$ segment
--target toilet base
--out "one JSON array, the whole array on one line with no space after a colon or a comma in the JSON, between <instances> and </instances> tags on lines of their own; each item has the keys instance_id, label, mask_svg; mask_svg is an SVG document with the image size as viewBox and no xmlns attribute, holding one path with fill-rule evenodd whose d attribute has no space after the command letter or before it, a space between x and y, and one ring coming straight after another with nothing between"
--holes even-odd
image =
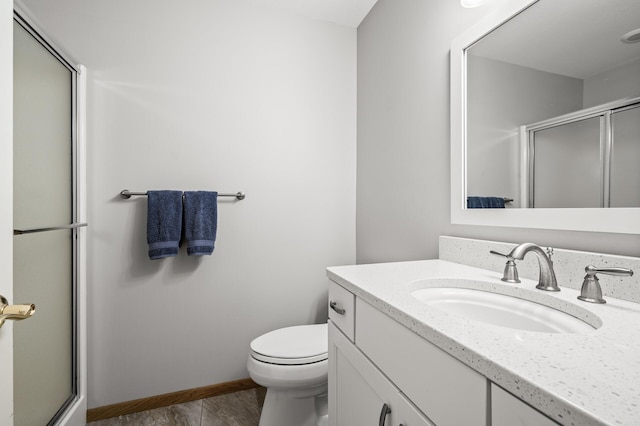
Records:
<instances>
[{"instance_id":1,"label":"toilet base","mask_svg":"<svg viewBox=\"0 0 640 426\"><path fill-rule=\"evenodd\" d=\"M324 426L328 424L328 411L327 396L326 392L319 396L296 396L289 390L282 390L268 387L259 423L259 426Z\"/></svg>"}]
</instances>

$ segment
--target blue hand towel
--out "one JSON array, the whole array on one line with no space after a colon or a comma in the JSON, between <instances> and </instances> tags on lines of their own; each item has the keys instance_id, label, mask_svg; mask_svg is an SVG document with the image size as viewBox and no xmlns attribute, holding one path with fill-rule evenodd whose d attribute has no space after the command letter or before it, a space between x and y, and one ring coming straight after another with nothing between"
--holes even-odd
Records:
<instances>
[{"instance_id":1,"label":"blue hand towel","mask_svg":"<svg viewBox=\"0 0 640 426\"><path fill-rule=\"evenodd\" d=\"M182 191L148 191L147 224L147 240L149 248L148 254L150 259L159 259L178 255L181 234L182 218Z\"/></svg>"},{"instance_id":2,"label":"blue hand towel","mask_svg":"<svg viewBox=\"0 0 640 426\"><path fill-rule=\"evenodd\" d=\"M188 255L209 255L213 253L217 230L217 192L201 191L189 191L184 193L184 235L186 242Z\"/></svg>"},{"instance_id":3,"label":"blue hand towel","mask_svg":"<svg viewBox=\"0 0 640 426\"><path fill-rule=\"evenodd\" d=\"M504 198L496 197L488 197L469 196L467 199L467 208L471 209L484 208L505 208Z\"/></svg>"}]
</instances>

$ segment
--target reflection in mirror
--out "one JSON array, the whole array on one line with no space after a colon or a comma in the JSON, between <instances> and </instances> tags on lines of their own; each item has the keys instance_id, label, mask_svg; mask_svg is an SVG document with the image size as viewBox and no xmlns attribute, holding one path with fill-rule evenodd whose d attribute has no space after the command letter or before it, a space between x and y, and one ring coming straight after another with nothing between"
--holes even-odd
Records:
<instances>
[{"instance_id":1,"label":"reflection in mirror","mask_svg":"<svg viewBox=\"0 0 640 426\"><path fill-rule=\"evenodd\" d=\"M601 207L600 127L600 117L594 117L534 131L529 143L534 146L532 150L536 154L530 156L531 164L528 171L529 177L529 201L527 207Z\"/></svg>"},{"instance_id":2,"label":"reflection in mirror","mask_svg":"<svg viewBox=\"0 0 640 426\"><path fill-rule=\"evenodd\" d=\"M640 25L640 2L636 0L539 0L524 11L506 22L466 49L466 196L471 197L492 197L514 200L504 204L508 208L520 207L553 208L640 207L640 44L620 39L626 34L633 36Z\"/></svg>"}]
</instances>

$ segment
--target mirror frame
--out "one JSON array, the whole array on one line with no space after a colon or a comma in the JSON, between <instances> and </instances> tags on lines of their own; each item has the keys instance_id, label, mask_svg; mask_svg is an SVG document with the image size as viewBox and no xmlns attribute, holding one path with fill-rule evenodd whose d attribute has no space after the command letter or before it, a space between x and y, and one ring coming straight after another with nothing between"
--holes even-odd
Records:
<instances>
[{"instance_id":1,"label":"mirror frame","mask_svg":"<svg viewBox=\"0 0 640 426\"><path fill-rule=\"evenodd\" d=\"M466 136L466 49L508 20L540 0L505 0L483 19L467 31L452 41L450 56L451 64L450 118L451 156L451 223L455 224L582 231L633 234L640 234L640 208L540 208L466 209L467 177Z\"/></svg>"}]
</instances>

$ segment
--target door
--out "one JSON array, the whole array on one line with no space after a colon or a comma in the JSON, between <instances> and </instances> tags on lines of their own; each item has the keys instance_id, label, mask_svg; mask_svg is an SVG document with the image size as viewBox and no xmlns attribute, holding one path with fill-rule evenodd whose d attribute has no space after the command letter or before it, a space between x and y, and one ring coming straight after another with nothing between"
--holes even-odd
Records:
<instances>
[{"instance_id":1,"label":"door","mask_svg":"<svg viewBox=\"0 0 640 426\"><path fill-rule=\"evenodd\" d=\"M3 200L0 204L0 293L13 302L12 249L13 240L12 231L13 220L12 183L12 139L12 125L13 105L12 101L13 71L12 61L13 43L13 29L11 24L13 17L12 1L2 0L0 4L0 94L0 159L0 192L4 195ZM0 330L0 387L0 426L12 425L13 402L13 352L12 323L8 322Z\"/></svg>"},{"instance_id":2,"label":"door","mask_svg":"<svg viewBox=\"0 0 640 426\"><path fill-rule=\"evenodd\" d=\"M8 27L8 20L2 20L2 31L11 28L13 44L0 46L0 52L5 56L9 51L13 68L8 80L12 87L11 113L2 115L3 124L10 117L9 132L3 132L3 142L2 169L2 187L7 195L0 211L2 270L0 292L12 303L36 303L36 314L27 320L14 324L8 320L0 331L0 373L4 374L0 396L0 425L84 424L86 409L85 387L84 296L83 280L84 238L79 220L84 214L84 204L79 204L77 195L84 187L84 158L78 156L79 141L85 132L78 113L83 109L84 84L80 97L79 84L85 78L36 33L33 27L16 13L13 25ZM8 103L2 102L0 111L7 113ZM7 259L13 260L12 265L5 265ZM13 146L12 153L5 145Z\"/></svg>"},{"instance_id":3,"label":"door","mask_svg":"<svg viewBox=\"0 0 640 426\"><path fill-rule=\"evenodd\" d=\"M534 151L533 177L531 181L534 186L530 193L534 195L529 206L537 208L593 208L602 207L603 201L602 183L603 177L603 171L601 167L601 129L603 119L598 116L541 130L535 131L534 142L535 146Z\"/></svg>"},{"instance_id":4,"label":"door","mask_svg":"<svg viewBox=\"0 0 640 426\"><path fill-rule=\"evenodd\" d=\"M71 403L75 397L74 333L74 230L63 228L75 222L74 204L73 135L73 98L74 72L57 58L20 22L14 20L14 89L13 134L14 146L13 221L14 233L13 256L14 303L33 303L37 305L37 314L28 320L14 325L14 425L46 425Z\"/></svg>"},{"instance_id":5,"label":"door","mask_svg":"<svg viewBox=\"0 0 640 426\"><path fill-rule=\"evenodd\" d=\"M638 165L640 161L640 105L635 105L612 112L612 142L610 192L610 207L636 208L640 206L640 169Z\"/></svg>"},{"instance_id":6,"label":"door","mask_svg":"<svg viewBox=\"0 0 640 426\"><path fill-rule=\"evenodd\" d=\"M329 355L330 359L329 376L329 421L332 426L360 425L373 425L386 426L397 425L393 421L397 415L396 411L399 395L398 391L358 350L333 324L329 321Z\"/></svg>"},{"instance_id":7,"label":"door","mask_svg":"<svg viewBox=\"0 0 640 426\"><path fill-rule=\"evenodd\" d=\"M359 350L329 320L329 371L328 375L329 385L329 425L334 426L359 425L400 426L434 426Z\"/></svg>"}]
</instances>

